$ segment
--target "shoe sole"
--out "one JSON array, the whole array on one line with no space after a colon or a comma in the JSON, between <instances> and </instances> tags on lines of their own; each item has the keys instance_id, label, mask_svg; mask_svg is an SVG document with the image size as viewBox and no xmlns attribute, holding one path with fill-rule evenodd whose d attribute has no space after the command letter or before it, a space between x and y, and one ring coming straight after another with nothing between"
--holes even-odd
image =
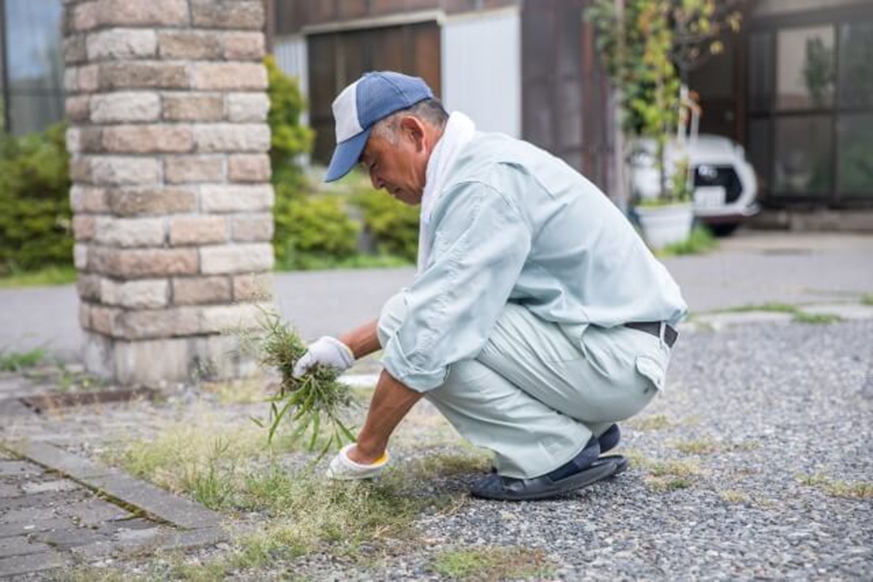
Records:
<instances>
[{"instance_id":1,"label":"shoe sole","mask_svg":"<svg viewBox=\"0 0 873 582\"><path fill-rule=\"evenodd\" d=\"M556 482L551 488L540 491L507 495L496 493L471 491L472 495L477 498L501 501L528 501L548 499L565 495L579 490L614 475L620 468L621 463L616 459L617 456L597 459L592 465L581 472Z\"/></svg>"}]
</instances>

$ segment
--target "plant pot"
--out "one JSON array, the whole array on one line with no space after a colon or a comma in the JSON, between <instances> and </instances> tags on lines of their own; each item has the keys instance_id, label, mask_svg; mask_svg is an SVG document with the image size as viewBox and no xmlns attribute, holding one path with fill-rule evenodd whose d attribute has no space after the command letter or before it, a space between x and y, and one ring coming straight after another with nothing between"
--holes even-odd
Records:
<instances>
[{"instance_id":1,"label":"plant pot","mask_svg":"<svg viewBox=\"0 0 873 582\"><path fill-rule=\"evenodd\" d=\"M638 206L635 209L644 237L649 246L654 249L661 249L668 245L685 241L690 237L694 215L692 203L684 203L661 206L650 206L646 207Z\"/></svg>"}]
</instances>

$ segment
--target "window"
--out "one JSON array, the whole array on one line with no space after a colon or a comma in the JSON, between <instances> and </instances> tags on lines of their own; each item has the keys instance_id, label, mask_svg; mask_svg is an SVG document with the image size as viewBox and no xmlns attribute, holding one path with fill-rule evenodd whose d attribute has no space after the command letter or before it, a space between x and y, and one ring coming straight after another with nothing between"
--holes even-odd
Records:
<instances>
[{"instance_id":1,"label":"window","mask_svg":"<svg viewBox=\"0 0 873 582\"><path fill-rule=\"evenodd\" d=\"M8 130L17 134L22 134L42 130L48 125L62 119L64 115L62 30L62 0L45 0L37 2L30 0L5 0L3 40L5 69L4 102L7 108L6 115L9 125Z\"/></svg>"},{"instance_id":2,"label":"window","mask_svg":"<svg viewBox=\"0 0 873 582\"><path fill-rule=\"evenodd\" d=\"M811 12L765 21L754 26L748 37L747 89L748 93L747 148L751 160L761 180L762 192L771 199L796 200L842 203L873 198L873 11L860 8L856 11L828 12Z\"/></svg>"}]
</instances>

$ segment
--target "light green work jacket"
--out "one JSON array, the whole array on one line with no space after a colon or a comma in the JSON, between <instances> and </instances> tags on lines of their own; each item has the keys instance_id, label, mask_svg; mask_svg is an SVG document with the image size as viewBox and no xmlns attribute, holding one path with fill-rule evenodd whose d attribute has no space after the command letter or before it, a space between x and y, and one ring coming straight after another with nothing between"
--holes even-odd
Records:
<instances>
[{"instance_id":1,"label":"light green work jacket","mask_svg":"<svg viewBox=\"0 0 873 582\"><path fill-rule=\"evenodd\" d=\"M589 324L608 328L630 322L666 322L674 326L688 313L678 286L664 266L651 253L627 219L597 187L559 159L531 144L499 134L478 133L460 154L433 209L429 260L404 294L407 317L383 346L383 365L394 378L421 392L442 385L453 362L477 357L507 302L519 303L544 320L558 324L573 341L579 341Z\"/></svg>"}]
</instances>

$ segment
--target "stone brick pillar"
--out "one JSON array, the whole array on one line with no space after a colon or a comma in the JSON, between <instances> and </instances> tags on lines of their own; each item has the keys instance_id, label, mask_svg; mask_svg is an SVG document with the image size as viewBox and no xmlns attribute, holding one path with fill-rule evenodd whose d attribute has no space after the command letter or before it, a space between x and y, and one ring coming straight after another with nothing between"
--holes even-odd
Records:
<instances>
[{"instance_id":1,"label":"stone brick pillar","mask_svg":"<svg viewBox=\"0 0 873 582\"><path fill-rule=\"evenodd\" d=\"M251 367L228 354L236 340L222 331L253 322L258 304L271 296L273 190L270 183L267 77L262 61L264 54L264 8L261 0L65 0L66 111L70 124L66 143L71 156L71 198L74 215L75 265L79 272L80 319L86 335L85 358L87 370L123 384L157 385L164 381L185 381L204 369L221 377L243 376Z\"/></svg>"}]
</instances>

